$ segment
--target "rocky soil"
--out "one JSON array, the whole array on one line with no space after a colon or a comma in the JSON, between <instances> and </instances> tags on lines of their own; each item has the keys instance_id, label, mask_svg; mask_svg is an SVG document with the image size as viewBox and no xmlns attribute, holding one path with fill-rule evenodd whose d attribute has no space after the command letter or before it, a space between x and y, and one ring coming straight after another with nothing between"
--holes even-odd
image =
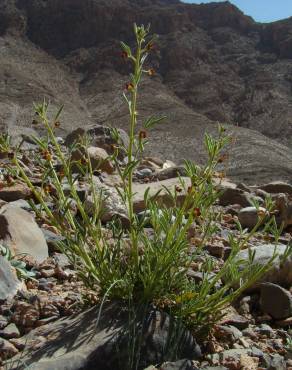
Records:
<instances>
[{"instance_id":1,"label":"rocky soil","mask_svg":"<svg viewBox=\"0 0 292 370\"><path fill-rule=\"evenodd\" d=\"M166 123L155 129L151 139L150 153L181 163L183 158L191 158L199 162L204 159L202 140L205 131L213 131L216 122L228 123L237 140L230 149L230 163L228 175L233 179L251 184L258 184L279 179L291 181L292 166L291 141L291 120L292 112L291 97L291 19L268 24L258 24L228 2L200 5L183 4L178 1L140 0L83 1L75 0L54 1L26 0L0 0L0 126L15 136L30 135L34 129L32 103L46 97L55 105L65 104L63 120L59 133L63 136L72 129L88 123L102 123L123 128L127 125L126 109L122 97L123 86L127 80L128 66L120 56L119 40L132 43L132 23L151 22L153 32L159 35L157 46L152 55L151 66L155 68L156 74L151 81L144 84L139 114L141 119L154 112L165 114L167 118Z\"/></svg>"},{"instance_id":2,"label":"rocky soil","mask_svg":"<svg viewBox=\"0 0 292 370\"><path fill-rule=\"evenodd\" d=\"M116 368L118 360L114 354L117 344L114 340L116 334L122 327L125 318L119 307L106 305L100 317L96 292L89 290L80 280L68 258L58 250L57 244L62 238L53 227L36 217L28 202L33 196L25 184L2 175L0 185L0 238L25 264L27 271L34 273L34 278L21 281L16 277L16 272L4 256L0 257L0 360L10 359L9 369L64 369L70 370L99 368L104 370ZM227 308L221 320L214 327L208 340L195 342L190 334L186 332L180 357L174 362L161 364L170 326L170 318L155 310L150 315L149 329L145 335L147 339L141 360L147 370L193 369L232 370L242 369L249 370L263 369L276 370L292 369L292 349L290 340L292 320L292 260L290 256L283 261L277 258L268 274L249 291L245 292L233 305ZM276 247L280 258L283 254L292 237L292 185L284 182L274 182L259 186L249 186L214 177L213 181L222 192L214 210L219 216L217 223L218 231L209 243L204 246L204 254L214 257L216 273L230 252L229 234L238 235L236 222L240 222L243 228L251 229L257 222L259 215L252 203L255 199L262 205L267 195L271 195L277 205L276 216L278 223L283 222L285 227ZM151 196L164 186L171 190L179 184L178 174L184 176L183 168L170 161L165 161L158 158L150 157L144 159L135 174L135 212L145 210L144 193L149 186ZM90 151L92 161L105 155L102 167L95 167L99 171L95 178L97 186L106 190L108 197L105 204L104 224L116 215L124 220L123 208L117 199L114 186L119 184L113 165L107 158L107 137L101 127L95 127L91 132L99 133L95 138ZM264 264L271 256L275 247L273 236L260 231L249 241L248 248L255 251L255 262ZM37 150L34 144L26 142L23 157L30 170L28 175L38 187L40 175L36 162ZM188 272L189 277L198 283L203 276L198 262ZM76 185L81 198L90 205L91 200L82 181ZM1 160L2 173L10 162L9 155ZM159 202L167 205L167 195L161 192ZM246 259L248 250L240 251L239 259ZM66 138L65 143L70 143L76 132ZM123 139L127 141L127 135L123 132ZM189 242L195 245L196 239Z\"/></svg>"}]
</instances>

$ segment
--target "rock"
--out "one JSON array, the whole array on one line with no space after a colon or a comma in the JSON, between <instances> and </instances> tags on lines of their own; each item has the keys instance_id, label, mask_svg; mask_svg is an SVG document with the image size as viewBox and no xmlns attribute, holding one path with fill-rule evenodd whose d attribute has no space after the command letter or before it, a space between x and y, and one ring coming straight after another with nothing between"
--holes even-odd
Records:
<instances>
[{"instance_id":1,"label":"rock","mask_svg":"<svg viewBox=\"0 0 292 370\"><path fill-rule=\"evenodd\" d=\"M49 278L55 276L55 269L43 269L39 271L41 272L40 273L43 278Z\"/></svg>"},{"instance_id":2,"label":"rock","mask_svg":"<svg viewBox=\"0 0 292 370\"><path fill-rule=\"evenodd\" d=\"M284 320L280 320L276 322L277 325L281 327L287 327L292 325L292 317L290 317Z\"/></svg>"},{"instance_id":3,"label":"rock","mask_svg":"<svg viewBox=\"0 0 292 370\"><path fill-rule=\"evenodd\" d=\"M275 335L274 331L269 325L265 324L261 324L260 326L255 329L255 331L261 335L264 335L268 337L269 338L273 338Z\"/></svg>"},{"instance_id":4,"label":"rock","mask_svg":"<svg viewBox=\"0 0 292 370\"><path fill-rule=\"evenodd\" d=\"M87 150L91 163L91 164L93 171L96 170L100 170L106 172L110 174L114 172L114 166L109 158L108 154L104 149L97 147L89 147Z\"/></svg>"},{"instance_id":5,"label":"rock","mask_svg":"<svg viewBox=\"0 0 292 370\"><path fill-rule=\"evenodd\" d=\"M258 210L256 207L248 207L241 209L238 214L238 218L241 225L244 228L252 229L258 223L259 219L259 212L261 212L264 214L266 213L266 209L261 207L260 206Z\"/></svg>"},{"instance_id":6,"label":"rock","mask_svg":"<svg viewBox=\"0 0 292 370\"><path fill-rule=\"evenodd\" d=\"M164 364L163 363L159 370L198 370L198 368L194 366L190 360L178 360L180 361L172 362L168 362Z\"/></svg>"},{"instance_id":7,"label":"rock","mask_svg":"<svg viewBox=\"0 0 292 370\"><path fill-rule=\"evenodd\" d=\"M44 278L40 278L42 279L39 279L39 284L38 289L41 290L46 291L50 291L52 289L53 285L53 283Z\"/></svg>"},{"instance_id":8,"label":"rock","mask_svg":"<svg viewBox=\"0 0 292 370\"><path fill-rule=\"evenodd\" d=\"M91 146L87 148L87 154L90 160L92 168L93 171L100 170L108 173L111 174L114 172L114 166L111 161L107 152L102 148ZM78 149L72 153L72 158L71 156L72 161L78 161L85 157L86 157L81 149ZM75 165L73 168L74 171L79 172L79 168Z\"/></svg>"},{"instance_id":9,"label":"rock","mask_svg":"<svg viewBox=\"0 0 292 370\"><path fill-rule=\"evenodd\" d=\"M280 354L273 354L272 357L270 365L268 369L269 370L286 370L286 365L284 357L279 355Z\"/></svg>"},{"instance_id":10,"label":"rock","mask_svg":"<svg viewBox=\"0 0 292 370\"><path fill-rule=\"evenodd\" d=\"M173 167L176 167L176 165L173 161L169 160L167 160L163 163L162 168L165 169Z\"/></svg>"},{"instance_id":11,"label":"rock","mask_svg":"<svg viewBox=\"0 0 292 370\"><path fill-rule=\"evenodd\" d=\"M255 252L254 264L262 265L267 264L273 255L275 250L278 256L273 262L271 269L262 277L260 281L265 282L270 282L281 285L290 287L292 283L292 256L290 255L283 261L283 257L287 248L284 244L279 244L276 246L272 244L262 244L250 248L252 252ZM237 257L240 260L248 260L249 248L244 250L240 251Z\"/></svg>"},{"instance_id":12,"label":"rock","mask_svg":"<svg viewBox=\"0 0 292 370\"><path fill-rule=\"evenodd\" d=\"M182 188L181 184L178 178L174 178L166 180L143 184L133 184L134 202L134 209L136 213L141 212L145 210L145 206L144 195L147 189L149 188L149 197L152 198L160 191L160 193L156 197L157 202L162 205L167 207L172 205L173 203L172 199L169 195L164 188L165 187L173 193L176 186L177 187ZM183 189L177 196L178 202L182 202L185 198L186 191ZM189 185L190 187L190 182L189 178L184 177L180 178L185 182L186 190Z\"/></svg>"},{"instance_id":13,"label":"rock","mask_svg":"<svg viewBox=\"0 0 292 370\"><path fill-rule=\"evenodd\" d=\"M11 323L2 330L0 330L0 337L2 337L6 339L18 338L20 337L20 333L17 327L14 323Z\"/></svg>"},{"instance_id":14,"label":"rock","mask_svg":"<svg viewBox=\"0 0 292 370\"><path fill-rule=\"evenodd\" d=\"M28 186L22 183L17 183L10 186L5 186L0 188L0 199L5 201L7 202L11 202L23 199L30 199L32 196L32 192Z\"/></svg>"},{"instance_id":15,"label":"rock","mask_svg":"<svg viewBox=\"0 0 292 370\"><path fill-rule=\"evenodd\" d=\"M248 207L252 205L252 199L251 194L242 190L238 188L232 189L234 188L228 188L222 192L219 197L219 204L223 206L238 204L242 206L243 207Z\"/></svg>"},{"instance_id":16,"label":"rock","mask_svg":"<svg viewBox=\"0 0 292 370\"><path fill-rule=\"evenodd\" d=\"M112 305L103 308L99 322L97 320L99 308L94 307L76 316L60 319L54 322L36 329L29 334L30 338L46 337L46 341L40 345L36 351L32 349L31 341L28 339L26 350L21 360L32 370L62 370L66 368L66 370L90 370L96 368L107 370L118 369L120 362L127 364L128 356L128 342L129 338L126 331L129 314L118 306ZM152 363L162 363L169 350L179 358L196 359L201 355L199 348L190 333L176 324L167 314L162 314L157 311L151 311L144 322L145 324L141 352L140 361L141 369ZM180 344L178 348L173 347L174 343L168 342L175 330L176 343ZM25 367L18 367L19 370Z\"/></svg>"},{"instance_id":17,"label":"rock","mask_svg":"<svg viewBox=\"0 0 292 370\"><path fill-rule=\"evenodd\" d=\"M21 285L21 283L17 278L15 271L12 268L10 264L4 257L0 255L0 301L3 301L14 296Z\"/></svg>"},{"instance_id":18,"label":"rock","mask_svg":"<svg viewBox=\"0 0 292 370\"><path fill-rule=\"evenodd\" d=\"M6 360L14 356L19 352L12 343L2 338L0 338L0 360Z\"/></svg>"},{"instance_id":19,"label":"rock","mask_svg":"<svg viewBox=\"0 0 292 370\"><path fill-rule=\"evenodd\" d=\"M129 220L128 216L127 209L116 189L105 185L96 180L97 182L97 194L102 194L102 205L101 222L107 222L111 221L115 217L119 219L124 227L127 228L129 225ZM84 206L89 215L92 215L96 210L93 196L89 195L84 203Z\"/></svg>"},{"instance_id":20,"label":"rock","mask_svg":"<svg viewBox=\"0 0 292 370\"><path fill-rule=\"evenodd\" d=\"M107 153L112 154L114 153L113 145L119 144L111 135L111 130L109 127L98 125L90 125L92 126L87 126L83 128L78 128L73 131L66 137L65 141L65 145L70 146L75 142L79 142L85 135L90 137L90 145L104 149ZM120 137L120 144L125 147L128 147L129 143L129 138L126 132L122 129L118 129ZM120 149L119 152L119 157L123 159L126 155L124 150Z\"/></svg>"},{"instance_id":21,"label":"rock","mask_svg":"<svg viewBox=\"0 0 292 370\"><path fill-rule=\"evenodd\" d=\"M55 253L53 257L54 261L55 261L57 266L63 269L67 267L71 266L71 262L70 261L66 255L62 253Z\"/></svg>"},{"instance_id":22,"label":"rock","mask_svg":"<svg viewBox=\"0 0 292 370\"><path fill-rule=\"evenodd\" d=\"M180 176L183 177L187 175L186 170L183 166L172 166L174 167L169 167L165 168L158 172L154 175L154 178L160 181L178 177Z\"/></svg>"},{"instance_id":23,"label":"rock","mask_svg":"<svg viewBox=\"0 0 292 370\"><path fill-rule=\"evenodd\" d=\"M142 161L142 163L146 163L143 161L146 161L150 163L153 163L158 167L162 168L164 163L165 162L161 159L157 157L145 157Z\"/></svg>"},{"instance_id":24,"label":"rock","mask_svg":"<svg viewBox=\"0 0 292 370\"><path fill-rule=\"evenodd\" d=\"M153 171L149 168L142 168L144 169L140 169L136 172L136 176L141 179L142 179L152 176Z\"/></svg>"},{"instance_id":25,"label":"rock","mask_svg":"<svg viewBox=\"0 0 292 370\"><path fill-rule=\"evenodd\" d=\"M5 316L1 315L0 316L0 330L4 329L8 324L8 320Z\"/></svg>"},{"instance_id":26,"label":"rock","mask_svg":"<svg viewBox=\"0 0 292 370\"><path fill-rule=\"evenodd\" d=\"M54 250L58 248L58 243L64 241L65 239L64 237L53 232L43 227L41 227L41 230L48 245L49 251Z\"/></svg>"},{"instance_id":27,"label":"rock","mask_svg":"<svg viewBox=\"0 0 292 370\"><path fill-rule=\"evenodd\" d=\"M9 342L13 344L18 350L23 350L25 348L26 344L26 340L22 337L23 338L14 338L9 340Z\"/></svg>"},{"instance_id":28,"label":"rock","mask_svg":"<svg viewBox=\"0 0 292 370\"><path fill-rule=\"evenodd\" d=\"M262 311L269 314L275 319L285 319L292 316L292 298L291 293L278 285L270 283L263 283L261 286L261 296L260 303Z\"/></svg>"},{"instance_id":29,"label":"rock","mask_svg":"<svg viewBox=\"0 0 292 370\"><path fill-rule=\"evenodd\" d=\"M0 209L0 238L11 250L15 254L27 254L32 256L36 261L41 262L48 257L48 246L41 230L30 213L20 208L6 205Z\"/></svg>"},{"instance_id":30,"label":"rock","mask_svg":"<svg viewBox=\"0 0 292 370\"><path fill-rule=\"evenodd\" d=\"M20 301L16 302L13 308L12 322L13 322L20 328L30 328L34 327L36 323L39 319L39 311L32 305L28 303Z\"/></svg>"},{"instance_id":31,"label":"rock","mask_svg":"<svg viewBox=\"0 0 292 370\"><path fill-rule=\"evenodd\" d=\"M81 185L77 180L74 185L74 187L79 198L82 202L84 201L88 192L88 187L86 184L82 186ZM72 195L72 193L70 185L65 181L62 182L62 187L64 194L70 198Z\"/></svg>"},{"instance_id":32,"label":"rock","mask_svg":"<svg viewBox=\"0 0 292 370\"><path fill-rule=\"evenodd\" d=\"M258 339L257 338L257 335L254 330L250 328L247 328L243 330L242 331L243 336L250 338L254 340Z\"/></svg>"},{"instance_id":33,"label":"rock","mask_svg":"<svg viewBox=\"0 0 292 370\"><path fill-rule=\"evenodd\" d=\"M210 255L220 258L224 258L226 248L222 242L216 242L215 244L209 243L211 244L206 244L204 248L208 251Z\"/></svg>"},{"instance_id":34,"label":"rock","mask_svg":"<svg viewBox=\"0 0 292 370\"><path fill-rule=\"evenodd\" d=\"M214 330L214 336L219 339L224 340L230 341L232 343L236 342L237 340L243 336L242 332L238 329L236 327L224 325L217 325Z\"/></svg>"},{"instance_id":35,"label":"rock","mask_svg":"<svg viewBox=\"0 0 292 370\"><path fill-rule=\"evenodd\" d=\"M276 181L263 185L257 188L265 191L268 193L276 194L279 193L284 193L290 195L292 195L292 185L289 184L281 181Z\"/></svg>"},{"instance_id":36,"label":"rock","mask_svg":"<svg viewBox=\"0 0 292 370\"><path fill-rule=\"evenodd\" d=\"M229 319L224 320L223 318L223 324L226 325L230 325L237 328L238 329L242 330L247 328L249 325L249 320L244 317L240 315L234 314L231 316L227 318Z\"/></svg>"},{"instance_id":37,"label":"rock","mask_svg":"<svg viewBox=\"0 0 292 370\"><path fill-rule=\"evenodd\" d=\"M250 193L250 189L246 184L242 183L238 183L236 186L237 189L240 189L244 191L245 192Z\"/></svg>"},{"instance_id":38,"label":"rock","mask_svg":"<svg viewBox=\"0 0 292 370\"><path fill-rule=\"evenodd\" d=\"M21 199L11 202L9 202L10 207L11 206L14 206L20 208L21 208L27 211L31 211L31 209L32 209L30 205L27 201L23 199Z\"/></svg>"}]
</instances>

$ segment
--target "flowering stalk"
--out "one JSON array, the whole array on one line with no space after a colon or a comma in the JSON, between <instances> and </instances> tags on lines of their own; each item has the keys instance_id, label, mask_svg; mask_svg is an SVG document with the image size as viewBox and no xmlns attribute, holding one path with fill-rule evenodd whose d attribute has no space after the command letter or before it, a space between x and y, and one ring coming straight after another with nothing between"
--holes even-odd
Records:
<instances>
[{"instance_id":1,"label":"flowering stalk","mask_svg":"<svg viewBox=\"0 0 292 370\"><path fill-rule=\"evenodd\" d=\"M129 99L125 93L124 96L128 104L130 116L130 121L129 144L127 151L128 164L125 170L127 174L126 180L127 186L126 192L128 212L130 224L130 234L133 254L136 271L138 271L139 265L138 244L137 235L136 220L134 215L133 200L133 174L137 164L136 157L139 151L135 150L137 146L135 131L137 124L137 105L138 89L142 74L149 72L143 70L144 63L148 55L148 51L150 50L149 45L153 44L152 40L147 43L146 40L149 30L149 25L146 29L143 25L138 27L135 23L134 29L136 40L136 51L134 57L130 48L127 44L122 43L124 59L127 58L133 62L134 68L134 74L131 75L131 81L126 84L126 91L132 95ZM139 136L138 141L141 142L141 137ZM141 146L140 151L143 151L143 146Z\"/></svg>"}]
</instances>

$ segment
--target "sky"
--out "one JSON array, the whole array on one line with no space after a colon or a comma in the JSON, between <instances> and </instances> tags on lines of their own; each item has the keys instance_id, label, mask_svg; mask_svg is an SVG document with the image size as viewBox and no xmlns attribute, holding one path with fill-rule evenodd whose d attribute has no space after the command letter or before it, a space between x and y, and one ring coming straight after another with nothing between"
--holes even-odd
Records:
<instances>
[{"instance_id":1,"label":"sky","mask_svg":"<svg viewBox=\"0 0 292 370\"><path fill-rule=\"evenodd\" d=\"M292 0L230 0L230 2L234 4L246 14L252 16L256 21L261 22L270 22L286 18L292 16ZM223 0L182 0L183 2L192 3L209 3L213 1L218 2L225 1Z\"/></svg>"}]
</instances>

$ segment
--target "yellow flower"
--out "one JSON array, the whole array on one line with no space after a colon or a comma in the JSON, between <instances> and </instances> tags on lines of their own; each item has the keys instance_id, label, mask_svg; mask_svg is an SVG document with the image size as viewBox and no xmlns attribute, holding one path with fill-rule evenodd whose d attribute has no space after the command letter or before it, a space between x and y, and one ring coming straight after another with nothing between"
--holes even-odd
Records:
<instances>
[{"instance_id":1,"label":"yellow flower","mask_svg":"<svg viewBox=\"0 0 292 370\"><path fill-rule=\"evenodd\" d=\"M198 294L194 292L187 292L181 295L176 297L175 299L176 303L180 303L191 300L192 299Z\"/></svg>"}]
</instances>

